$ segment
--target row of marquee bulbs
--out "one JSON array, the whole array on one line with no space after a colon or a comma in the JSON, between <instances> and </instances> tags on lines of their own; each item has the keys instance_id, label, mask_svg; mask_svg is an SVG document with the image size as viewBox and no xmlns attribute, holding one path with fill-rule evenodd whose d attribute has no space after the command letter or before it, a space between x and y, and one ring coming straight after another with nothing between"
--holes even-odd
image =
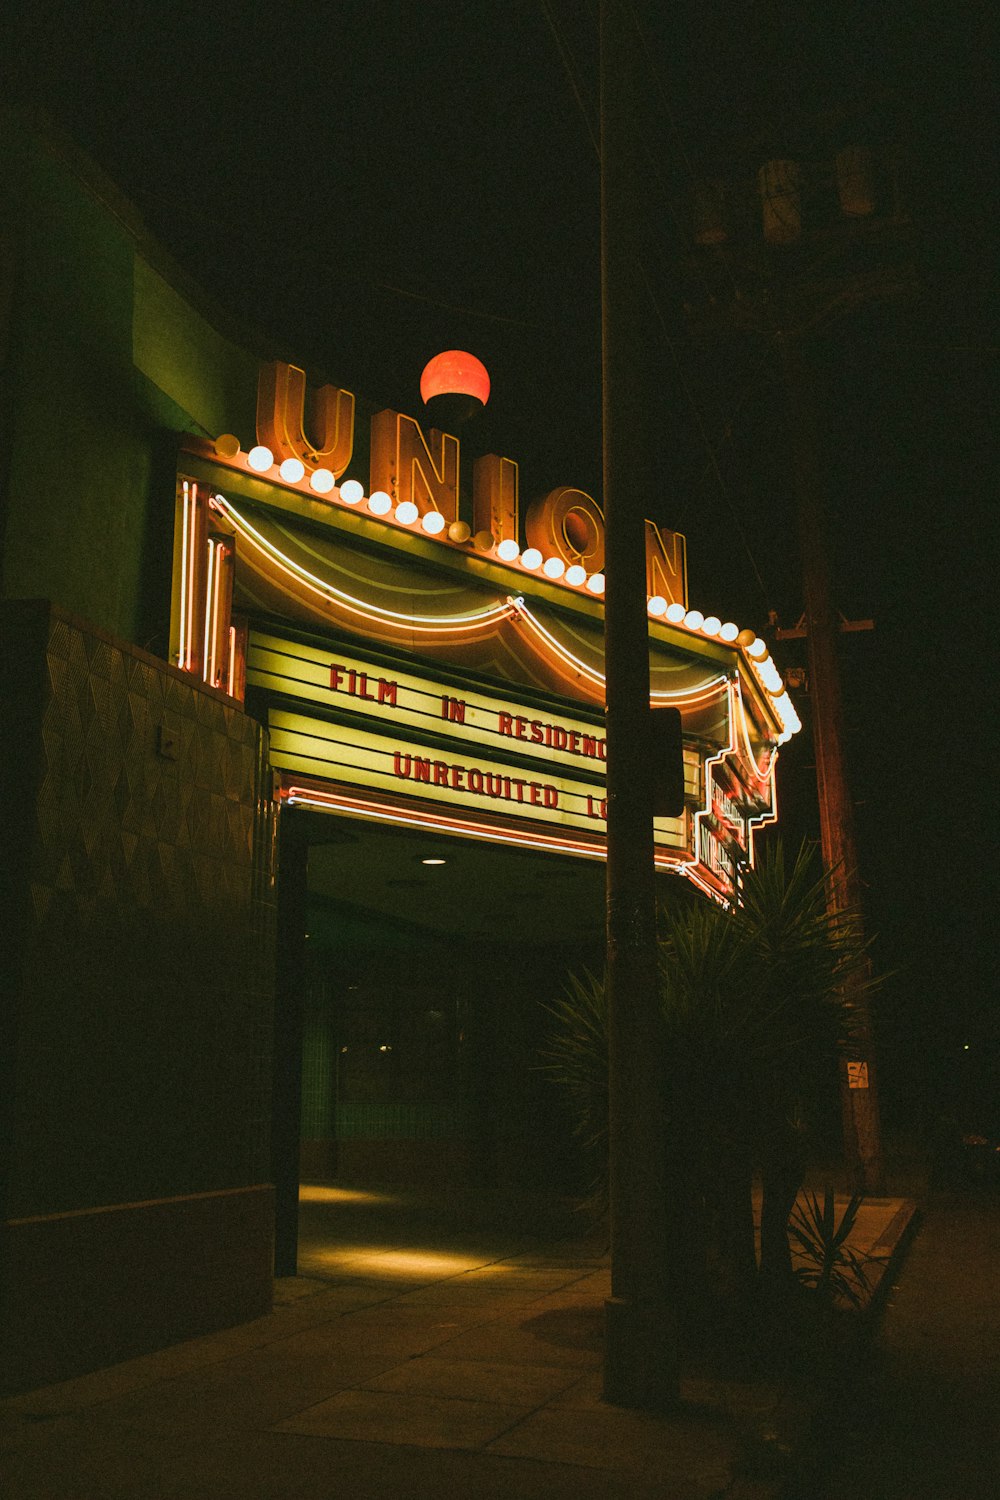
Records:
<instances>
[{"instance_id":1,"label":"row of marquee bulbs","mask_svg":"<svg viewBox=\"0 0 1000 1500\"><path fill-rule=\"evenodd\" d=\"M483 530L473 537L470 526L460 520L448 524L444 516L434 509L421 515L415 503L406 500L394 507L392 499L385 491L376 491L367 497L367 510L381 518L390 517L403 526L413 526L417 521L428 535L440 535L447 527L448 540L460 545L471 540L480 551L494 551L502 562L518 565L530 572L540 571L549 579L577 587L583 586L598 597L605 592L605 578L601 572L589 574L580 564L568 565L559 557L544 558L538 548L521 549L516 541L507 538L496 544L492 533ZM787 738L801 726L765 641L750 630L740 630L737 625L654 595L647 600L648 614L665 621L744 648L769 696L778 700L784 712ZM246 465L256 473L267 474L275 465L274 455L266 445L256 445L246 455ZM334 473L322 467L312 470L307 483L316 494L327 496L338 486ZM278 466L278 475L285 484L298 485L305 479L305 466L298 458L285 458ZM366 499L363 484L351 478L338 485L339 502L352 507ZM216 450L231 461L241 452L238 439L228 433L217 440Z\"/></svg>"},{"instance_id":2,"label":"row of marquee bulbs","mask_svg":"<svg viewBox=\"0 0 1000 1500\"><path fill-rule=\"evenodd\" d=\"M507 563L518 563L529 571L541 571L552 581L560 580L576 587L585 585L590 592L600 595L604 592L604 574L590 574L579 564L566 565L563 559L554 556L546 559L537 548L521 549L516 541L507 538L496 545L493 534L484 530L473 535L469 526L463 521L446 522L446 518L434 509L421 515L414 502L405 501L395 506L388 492L377 490L367 497L367 510L381 518L390 517L403 526L411 526L418 522L427 535L438 536L447 529L448 540L460 545L471 541L482 552L495 552L499 559ZM275 465L271 449L259 444L248 452L246 460L249 467L259 473L266 473ZM330 495L336 486L335 474L324 468L317 468L309 474L310 489L321 495ZM338 489L339 500L349 506L356 506L366 499L363 484L352 479L341 482ZM305 477L305 467L299 459L287 458L278 467L278 475L285 483L300 484Z\"/></svg>"}]
</instances>

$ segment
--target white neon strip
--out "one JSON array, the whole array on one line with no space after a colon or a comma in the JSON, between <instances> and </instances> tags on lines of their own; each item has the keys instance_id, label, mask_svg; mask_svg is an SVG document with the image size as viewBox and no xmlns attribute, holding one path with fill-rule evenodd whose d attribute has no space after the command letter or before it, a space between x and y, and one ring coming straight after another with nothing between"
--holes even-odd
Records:
<instances>
[{"instance_id":1,"label":"white neon strip","mask_svg":"<svg viewBox=\"0 0 1000 1500\"><path fill-rule=\"evenodd\" d=\"M712 767L722 762L726 756L735 752L733 687L730 682L727 686L728 709L727 720L728 744L714 755L706 758L703 764L705 795L705 806L693 815L693 840L692 859L685 867L686 872L701 863L700 848L701 821L712 814L712 788L710 771Z\"/></svg>"},{"instance_id":2,"label":"white neon strip","mask_svg":"<svg viewBox=\"0 0 1000 1500\"><path fill-rule=\"evenodd\" d=\"M734 684L734 690L738 701L740 722L749 765L754 768L759 780L768 787L770 807L767 812L752 816L747 819L748 854L752 868L754 861L754 835L761 829L777 821L777 796L776 765L778 754L777 748L773 749L768 759L766 770L762 776L757 767L757 763L749 742L749 732L747 726L747 712L743 701L741 688L738 679Z\"/></svg>"},{"instance_id":3,"label":"white neon strip","mask_svg":"<svg viewBox=\"0 0 1000 1500\"><path fill-rule=\"evenodd\" d=\"M726 674L721 674L716 677L697 684L694 688L674 691L652 691L650 701L653 706L660 704L680 704L693 707L715 698L721 697L728 681Z\"/></svg>"},{"instance_id":4,"label":"white neon strip","mask_svg":"<svg viewBox=\"0 0 1000 1500\"><path fill-rule=\"evenodd\" d=\"M189 666L188 634L189 630L188 618L190 585L191 585L188 547L190 490L192 486L185 480L183 486L182 511L182 537L179 623L178 666L185 671Z\"/></svg>"},{"instance_id":5,"label":"white neon strip","mask_svg":"<svg viewBox=\"0 0 1000 1500\"><path fill-rule=\"evenodd\" d=\"M755 773L761 782L767 782L770 777L770 761L763 775L757 768L757 759L751 746L748 727L748 717L740 684L737 679L733 684L733 688L739 711L736 717L742 733L743 745L748 765L754 768Z\"/></svg>"},{"instance_id":6,"label":"white neon strip","mask_svg":"<svg viewBox=\"0 0 1000 1500\"><path fill-rule=\"evenodd\" d=\"M334 602L340 607L367 620L397 625L443 635L490 629L514 615L515 611L509 600L471 615L437 616L415 616L373 606L367 606L292 561L257 531L223 496L215 494L212 503L233 525L238 534L281 571L320 596L326 602Z\"/></svg>"},{"instance_id":7,"label":"white neon strip","mask_svg":"<svg viewBox=\"0 0 1000 1500\"><path fill-rule=\"evenodd\" d=\"M606 860L606 845L558 838L554 836L504 829L474 821L450 818L442 815L430 815L399 807L347 797L292 785L285 794L289 806L308 806L325 811L334 811L404 826L416 826L436 832L475 836L493 842L555 853L572 854L600 860ZM682 851L668 851L656 849L655 864L660 869L677 869L685 858Z\"/></svg>"},{"instance_id":8,"label":"white neon strip","mask_svg":"<svg viewBox=\"0 0 1000 1500\"><path fill-rule=\"evenodd\" d=\"M210 670L209 681L214 686L218 685L219 673L221 610L224 568L225 562L225 543L217 541L215 552L215 568L214 587L212 591L212 625Z\"/></svg>"},{"instance_id":9,"label":"white neon strip","mask_svg":"<svg viewBox=\"0 0 1000 1500\"><path fill-rule=\"evenodd\" d=\"M719 904L724 905L728 904L727 899L720 890L703 877L699 872L699 868L694 866L685 866L681 873L706 895Z\"/></svg>"},{"instance_id":10,"label":"white neon strip","mask_svg":"<svg viewBox=\"0 0 1000 1500\"><path fill-rule=\"evenodd\" d=\"M508 600L516 612L516 617L525 623L544 641L550 652L604 693L606 682L604 675L596 671L578 659L558 642L533 614L522 597Z\"/></svg>"},{"instance_id":11,"label":"white neon strip","mask_svg":"<svg viewBox=\"0 0 1000 1500\"><path fill-rule=\"evenodd\" d=\"M216 545L210 538L207 543L208 557L205 610L203 671L203 681L213 682L214 658L213 624L212 620L214 595L217 586L216 577Z\"/></svg>"},{"instance_id":12,"label":"white neon strip","mask_svg":"<svg viewBox=\"0 0 1000 1500\"><path fill-rule=\"evenodd\" d=\"M195 583L197 576L197 503L197 484L185 482L182 506L182 565L178 665L184 670L195 671L194 642Z\"/></svg>"},{"instance_id":13,"label":"white neon strip","mask_svg":"<svg viewBox=\"0 0 1000 1500\"><path fill-rule=\"evenodd\" d=\"M230 520L236 530L281 571L320 596L325 602L334 602L349 612L368 620L393 624L441 635L489 629L509 618L523 620L545 644L553 655L603 693L606 689L606 677L582 661L555 639L520 598L509 597L505 602L473 615L457 616L413 616L364 604L295 563L265 538L220 494L214 494L211 504ZM720 694L728 680L723 672L688 689L651 692L651 703L694 707Z\"/></svg>"},{"instance_id":14,"label":"white neon strip","mask_svg":"<svg viewBox=\"0 0 1000 1500\"><path fill-rule=\"evenodd\" d=\"M605 858L603 846L541 834L534 835L522 831L506 830L474 821L426 814L390 805L302 788L292 785L287 792L288 805L305 805L359 815L376 820L423 827L437 832L472 833L494 842L539 848L552 852L574 853L595 858Z\"/></svg>"},{"instance_id":15,"label":"white neon strip","mask_svg":"<svg viewBox=\"0 0 1000 1500\"><path fill-rule=\"evenodd\" d=\"M749 819L747 829L750 864L753 868L754 860L754 840L756 833L765 827L775 823L778 817L776 767L778 755L777 749L773 754L769 767L770 811L756 816Z\"/></svg>"},{"instance_id":16,"label":"white neon strip","mask_svg":"<svg viewBox=\"0 0 1000 1500\"><path fill-rule=\"evenodd\" d=\"M236 628L230 624L229 631L229 644L227 690L230 697L234 696L235 680L236 636Z\"/></svg>"},{"instance_id":17,"label":"white neon strip","mask_svg":"<svg viewBox=\"0 0 1000 1500\"><path fill-rule=\"evenodd\" d=\"M765 774L761 777L749 740L745 710L739 680L734 680L730 685L729 710L729 747L707 759L704 766L706 798L705 807L694 815L694 854L696 863L700 863L700 821L712 813L712 793L710 768L721 761L727 754L737 753L736 724L740 727L748 761L760 781L768 786L770 807L767 812L747 816L746 823L748 860L752 869L755 859L754 834L777 820L777 802L775 772L777 750L773 751ZM684 873L699 884L693 866L686 866ZM718 892L708 891L718 898Z\"/></svg>"},{"instance_id":18,"label":"white neon strip","mask_svg":"<svg viewBox=\"0 0 1000 1500\"><path fill-rule=\"evenodd\" d=\"M524 620L544 641L552 653L604 692L606 688L606 676L588 666L559 643L533 614L522 598L511 601L516 608L518 618ZM690 688L673 691L651 691L650 700L653 705L666 704L695 706L721 694L728 680L724 673L707 679Z\"/></svg>"}]
</instances>

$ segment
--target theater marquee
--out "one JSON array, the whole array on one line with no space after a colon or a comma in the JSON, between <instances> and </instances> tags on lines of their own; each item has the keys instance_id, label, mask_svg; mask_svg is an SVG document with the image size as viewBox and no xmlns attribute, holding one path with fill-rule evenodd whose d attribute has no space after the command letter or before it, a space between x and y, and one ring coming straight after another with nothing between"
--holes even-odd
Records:
<instances>
[{"instance_id":1,"label":"theater marquee","mask_svg":"<svg viewBox=\"0 0 1000 1500\"><path fill-rule=\"evenodd\" d=\"M308 396L304 372L280 362L262 367L255 445L225 433L212 442L189 440L180 462L175 535L173 650L177 663L240 699L248 694L270 730L270 758L287 803L599 858L605 855L603 615L604 519L596 500L571 486L559 486L520 513L518 464L498 454L478 456L467 471L455 436L423 428L405 413L378 411L368 418L368 482L352 472L365 457L352 394L328 385ZM799 728L798 718L762 639L688 605L684 538L646 523L651 703L680 711L684 742L684 809L678 817L655 820L656 859L723 900L731 895L741 863L753 858L753 830L775 817L774 769L778 747Z\"/></svg>"}]
</instances>

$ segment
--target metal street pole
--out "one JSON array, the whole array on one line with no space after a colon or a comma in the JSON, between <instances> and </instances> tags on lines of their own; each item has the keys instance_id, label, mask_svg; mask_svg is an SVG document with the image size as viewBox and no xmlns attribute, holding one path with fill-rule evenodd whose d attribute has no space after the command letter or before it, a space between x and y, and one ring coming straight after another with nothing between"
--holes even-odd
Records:
<instances>
[{"instance_id":1,"label":"metal street pole","mask_svg":"<svg viewBox=\"0 0 1000 1500\"><path fill-rule=\"evenodd\" d=\"M644 337L638 295L636 223L642 202L630 114L634 91L626 50L631 30L621 0L602 0L600 17L601 235L603 476L606 539L605 639L607 695L607 940L606 985L609 1038L609 1155L612 1294L606 1306L605 1400L624 1406L663 1410L678 1401L676 1314L667 1295L669 1254L666 1194L662 1019L658 997L648 626L646 606L643 496L651 467L644 459L642 366Z\"/></svg>"}]
</instances>

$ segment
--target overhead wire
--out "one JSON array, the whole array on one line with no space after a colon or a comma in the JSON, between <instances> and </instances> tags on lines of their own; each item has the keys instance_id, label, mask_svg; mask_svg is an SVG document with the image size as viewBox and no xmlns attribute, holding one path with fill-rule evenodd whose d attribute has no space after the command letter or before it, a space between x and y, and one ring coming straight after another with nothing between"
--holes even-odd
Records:
<instances>
[{"instance_id":1,"label":"overhead wire","mask_svg":"<svg viewBox=\"0 0 1000 1500\"><path fill-rule=\"evenodd\" d=\"M765 582L720 463L703 414L692 392L675 339L671 334L668 321L651 281L648 267L640 266L642 282L676 372L683 395L690 409L708 458L702 477L709 472L714 473L721 495L732 515L735 526L762 594L766 608L770 610L773 594ZM600 163L600 145L587 105L572 52L561 31L548 0L539 0L572 92L597 158ZM694 184L697 180L692 163L683 148L678 127L648 51L648 47L632 5L624 0L664 107L684 165ZM659 166L647 148L646 157L663 193L668 213L678 234L685 233L659 172ZM775 336L771 335L757 369L762 368L772 354ZM740 295L732 268L727 261L726 266L735 297ZM708 292L712 290L699 266L699 275ZM732 414L739 410L747 398L744 394L736 404Z\"/></svg>"}]
</instances>

